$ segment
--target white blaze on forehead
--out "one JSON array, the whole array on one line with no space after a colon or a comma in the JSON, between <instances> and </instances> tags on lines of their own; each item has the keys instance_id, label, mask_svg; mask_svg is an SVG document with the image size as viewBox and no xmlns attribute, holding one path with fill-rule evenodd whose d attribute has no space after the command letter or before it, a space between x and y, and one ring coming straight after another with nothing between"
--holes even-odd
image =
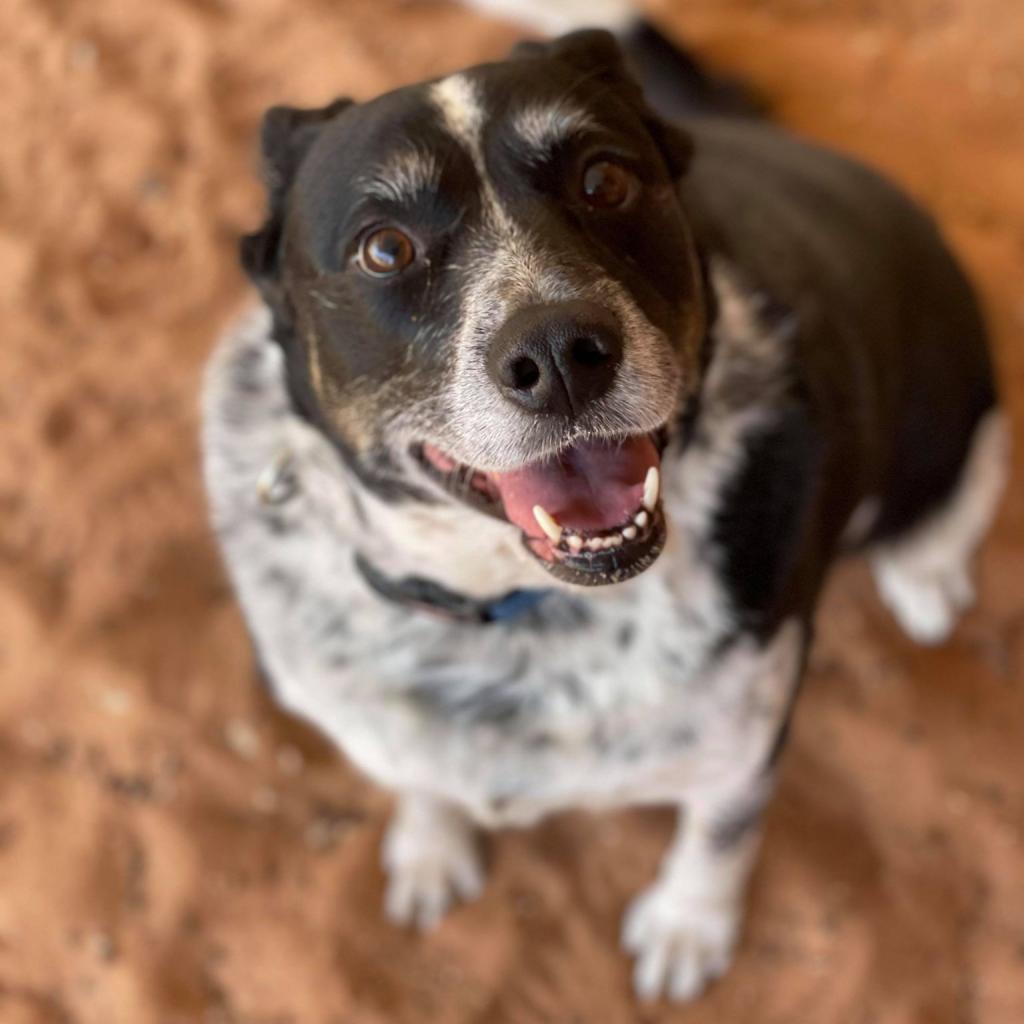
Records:
<instances>
[{"instance_id":1,"label":"white blaze on forehead","mask_svg":"<svg viewBox=\"0 0 1024 1024\"><path fill-rule=\"evenodd\" d=\"M464 74L460 73L445 77L431 88L431 97L442 113L448 130L471 151L479 149L480 133L483 120L483 110L477 88Z\"/></svg>"},{"instance_id":2,"label":"white blaze on forehead","mask_svg":"<svg viewBox=\"0 0 1024 1024\"><path fill-rule=\"evenodd\" d=\"M562 101L549 104L533 104L525 107L514 116L512 125L515 132L524 143L539 156L543 156L559 144L596 126L596 122L588 112Z\"/></svg>"},{"instance_id":3,"label":"white blaze on forehead","mask_svg":"<svg viewBox=\"0 0 1024 1024\"><path fill-rule=\"evenodd\" d=\"M463 148L471 159L481 184L481 190L485 211L497 224L511 228L511 223L499 200L488 172L484 158L482 137L484 121L484 108L477 87L465 74L459 73L443 79L432 87L430 93L432 100L441 112L446 130Z\"/></svg>"},{"instance_id":4,"label":"white blaze on forehead","mask_svg":"<svg viewBox=\"0 0 1024 1024\"><path fill-rule=\"evenodd\" d=\"M420 193L436 191L440 181L440 167L434 155L419 148L410 148L394 153L363 178L361 185L366 194L388 201L399 203L414 200Z\"/></svg>"}]
</instances>

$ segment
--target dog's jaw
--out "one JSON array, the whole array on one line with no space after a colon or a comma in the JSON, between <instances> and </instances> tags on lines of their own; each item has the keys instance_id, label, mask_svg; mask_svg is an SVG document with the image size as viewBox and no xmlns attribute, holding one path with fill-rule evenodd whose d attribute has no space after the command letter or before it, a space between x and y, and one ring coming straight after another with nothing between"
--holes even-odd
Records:
<instances>
[{"instance_id":1,"label":"dog's jaw","mask_svg":"<svg viewBox=\"0 0 1024 1024\"><path fill-rule=\"evenodd\" d=\"M664 544L666 527L660 501L661 479L660 454L665 434L661 431L654 439L646 435L601 440L567 448L554 457L503 473L485 473L460 464L431 444L418 445L414 453L427 475L446 490L451 497L484 514L503 519L519 529L523 546L550 575L563 582L581 586L595 586L621 582L638 574L653 564Z\"/></svg>"}]
</instances>

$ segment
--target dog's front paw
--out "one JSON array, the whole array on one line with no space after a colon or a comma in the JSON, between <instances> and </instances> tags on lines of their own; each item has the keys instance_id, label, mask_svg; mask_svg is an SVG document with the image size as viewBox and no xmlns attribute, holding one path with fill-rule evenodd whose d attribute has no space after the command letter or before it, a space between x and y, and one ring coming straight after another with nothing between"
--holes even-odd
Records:
<instances>
[{"instance_id":1,"label":"dog's front paw","mask_svg":"<svg viewBox=\"0 0 1024 1024\"><path fill-rule=\"evenodd\" d=\"M634 987L638 997L644 1000L654 1000L665 994L672 1000L683 1001L697 997L709 982L722 975L730 964L740 925L740 907L731 903L682 894L663 882L653 885L638 896L630 906L625 917L622 935L623 947L635 957Z\"/></svg>"},{"instance_id":2,"label":"dog's front paw","mask_svg":"<svg viewBox=\"0 0 1024 1024\"><path fill-rule=\"evenodd\" d=\"M470 900L476 898L483 888L484 872L470 822L458 811L446 805L417 800L411 803L404 801L389 829L383 845L383 862L389 877L385 900L385 910L388 917L397 924L414 925L424 930L433 928L456 900Z\"/></svg>"}]
</instances>

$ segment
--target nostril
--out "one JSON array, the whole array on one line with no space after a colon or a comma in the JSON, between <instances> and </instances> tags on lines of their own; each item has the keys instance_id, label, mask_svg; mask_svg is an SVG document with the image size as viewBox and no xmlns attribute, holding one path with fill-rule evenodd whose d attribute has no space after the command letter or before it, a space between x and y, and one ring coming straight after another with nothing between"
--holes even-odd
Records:
<instances>
[{"instance_id":1,"label":"nostril","mask_svg":"<svg viewBox=\"0 0 1024 1024\"><path fill-rule=\"evenodd\" d=\"M534 360L525 355L514 360L510 365L512 387L521 391L529 391L537 384L541 377L540 369Z\"/></svg>"},{"instance_id":2,"label":"nostril","mask_svg":"<svg viewBox=\"0 0 1024 1024\"><path fill-rule=\"evenodd\" d=\"M610 356L600 344L596 338L589 336L581 336L573 339L570 348L571 361L575 364L586 367L595 367L607 362Z\"/></svg>"},{"instance_id":3,"label":"nostril","mask_svg":"<svg viewBox=\"0 0 1024 1024\"><path fill-rule=\"evenodd\" d=\"M486 372L504 400L532 414L563 417L568 420L582 416L586 408L599 400L615 386L618 371L624 355L624 342L618 322L611 312L603 307L580 300L523 307L512 314L496 331L485 354Z\"/></svg>"}]
</instances>

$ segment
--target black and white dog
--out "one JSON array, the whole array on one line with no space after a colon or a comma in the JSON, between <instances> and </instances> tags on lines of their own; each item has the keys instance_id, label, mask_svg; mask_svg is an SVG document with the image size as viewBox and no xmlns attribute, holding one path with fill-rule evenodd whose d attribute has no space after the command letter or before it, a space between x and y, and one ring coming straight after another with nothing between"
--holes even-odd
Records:
<instances>
[{"instance_id":1,"label":"black and white dog","mask_svg":"<svg viewBox=\"0 0 1024 1024\"><path fill-rule=\"evenodd\" d=\"M399 795L384 851L390 917L426 926L483 885L473 827L525 825L565 808L667 803L680 808L680 827L655 883L629 907L623 932L640 996L691 997L729 965L764 808L810 640L815 606L831 564L846 551L867 553L884 600L915 639L940 641L973 597L969 563L998 503L1008 445L997 407L984 328L971 290L928 217L875 173L754 119L698 113L671 124L649 107L612 34L593 30L520 47L507 59L365 101L268 112L262 133L271 204L266 224L243 242L243 262L265 301L222 340L209 366L205 403L205 474L226 561L277 699L327 733L370 778ZM656 62L660 89L677 58L679 104L725 93L645 28L627 47L642 77Z\"/></svg>"}]
</instances>

